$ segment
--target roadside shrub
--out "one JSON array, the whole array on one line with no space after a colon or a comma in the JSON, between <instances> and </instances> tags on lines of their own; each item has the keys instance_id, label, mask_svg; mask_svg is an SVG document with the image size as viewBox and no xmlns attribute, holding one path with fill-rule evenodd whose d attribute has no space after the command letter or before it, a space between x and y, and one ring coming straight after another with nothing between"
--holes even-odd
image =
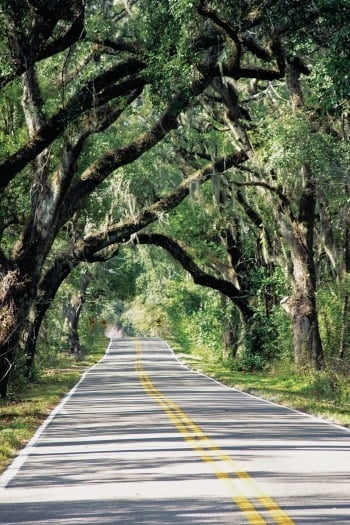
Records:
<instances>
[{"instance_id":1,"label":"roadside shrub","mask_svg":"<svg viewBox=\"0 0 350 525\"><path fill-rule=\"evenodd\" d=\"M232 363L232 369L243 372L253 372L260 371L266 366L266 361L263 356L259 354L254 354L248 353L234 359Z\"/></svg>"},{"instance_id":2,"label":"roadside shrub","mask_svg":"<svg viewBox=\"0 0 350 525\"><path fill-rule=\"evenodd\" d=\"M313 372L310 377L310 383L308 389L309 392L319 400L327 400L336 403L350 403L350 392L349 377L337 372L333 369L329 368L321 371Z\"/></svg>"}]
</instances>

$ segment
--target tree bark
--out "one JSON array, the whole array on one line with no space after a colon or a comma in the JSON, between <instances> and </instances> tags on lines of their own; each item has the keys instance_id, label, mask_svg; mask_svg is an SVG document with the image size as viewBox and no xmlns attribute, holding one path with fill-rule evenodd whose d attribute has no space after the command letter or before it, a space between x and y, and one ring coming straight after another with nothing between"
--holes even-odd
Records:
<instances>
[{"instance_id":1,"label":"tree bark","mask_svg":"<svg viewBox=\"0 0 350 525\"><path fill-rule=\"evenodd\" d=\"M291 266L292 296L283 302L284 309L290 314L292 321L295 363L300 368L312 368L317 370L323 367L324 361L323 352L318 323L316 299L316 277L313 248L314 238L314 222L316 199L315 183L312 178L311 169L306 165L302 168L303 190L299 205L299 218L294 217L287 223L282 219L282 235L290 250Z\"/></svg>"},{"instance_id":2,"label":"tree bark","mask_svg":"<svg viewBox=\"0 0 350 525\"><path fill-rule=\"evenodd\" d=\"M316 197L316 183L313 177L311 168L308 164L304 164L301 169L302 189L299 205L298 217L291 217L289 228L285 229L282 224L282 233L291 253L292 276L292 295L288 301L288 307L292 320L295 363L300 368L311 368L317 370L322 369L324 362L323 349L319 329L316 300L316 273L314 255L314 240ZM288 63L287 72L287 82L293 107L297 110L304 106L303 94L300 82L301 66L297 59Z\"/></svg>"},{"instance_id":3,"label":"tree bark","mask_svg":"<svg viewBox=\"0 0 350 525\"><path fill-rule=\"evenodd\" d=\"M7 11L7 22L12 31L9 38L9 43L12 48L12 62L11 72L0 76L0 90L16 77L21 75L38 61L55 55L68 48L85 36L84 22L85 6L83 0L58 0L52 3L46 2L41 4L32 2L30 7L24 2L19 10L15 5ZM62 20L69 26L62 29L58 38L50 38L55 28ZM22 21L27 17L31 22L31 26L28 32L20 31L22 27Z\"/></svg>"},{"instance_id":4,"label":"tree bark","mask_svg":"<svg viewBox=\"0 0 350 525\"><path fill-rule=\"evenodd\" d=\"M195 262L185 249L177 242L166 235L155 233L141 233L137 235L137 242L141 244L149 244L159 246L168 251L182 266L185 270L189 272L196 284L210 288L218 291L232 301L239 312L241 320L239 333L235 337L236 349L234 354L251 353L258 353L260 349L260 338L261 332L254 322L254 312L249 303L249 299L248 294L240 290L230 281L216 277L202 270Z\"/></svg>"},{"instance_id":5,"label":"tree bark","mask_svg":"<svg viewBox=\"0 0 350 525\"><path fill-rule=\"evenodd\" d=\"M349 288L350 284L348 283L350 275L350 212L348 208L346 212L344 230L344 269L342 279L345 288L344 293L342 312L341 341L340 339L339 359L343 359L346 357L346 353L350 346L350 323L349 319L350 307L350 299ZM349 198L350 194L350 189L347 184L345 187L345 193Z\"/></svg>"},{"instance_id":6,"label":"tree bark","mask_svg":"<svg viewBox=\"0 0 350 525\"><path fill-rule=\"evenodd\" d=\"M33 290L28 284L29 276L20 268L10 261L3 262L0 274L0 302L1 306L0 315L0 397L6 398L9 379L11 370L14 362L22 328L29 312Z\"/></svg>"},{"instance_id":7,"label":"tree bark","mask_svg":"<svg viewBox=\"0 0 350 525\"><path fill-rule=\"evenodd\" d=\"M90 279L86 272L81 278L77 289L73 292L67 305L64 326L64 331L67 337L70 354L75 356L76 359L80 359L82 353L79 335L79 322L82 309L86 298L86 294Z\"/></svg>"},{"instance_id":8,"label":"tree bark","mask_svg":"<svg viewBox=\"0 0 350 525\"><path fill-rule=\"evenodd\" d=\"M24 343L24 351L26 358L26 373L29 378L35 358L37 340L41 326L47 311L51 304L60 286L70 273L79 263L79 259L66 256L62 256L54 261L41 280L35 300L22 333L22 339Z\"/></svg>"}]
</instances>

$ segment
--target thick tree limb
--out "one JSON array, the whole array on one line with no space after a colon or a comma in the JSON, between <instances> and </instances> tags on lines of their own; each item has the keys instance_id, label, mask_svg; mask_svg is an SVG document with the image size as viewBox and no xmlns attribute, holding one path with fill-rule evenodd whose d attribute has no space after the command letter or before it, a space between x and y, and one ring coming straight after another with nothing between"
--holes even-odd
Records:
<instances>
[{"instance_id":1,"label":"thick tree limb","mask_svg":"<svg viewBox=\"0 0 350 525\"><path fill-rule=\"evenodd\" d=\"M52 56L67 49L79 40L85 37L84 18L82 12L81 15L74 21L69 29L62 37L58 38L51 43L46 45L41 51L38 55L36 61L39 61Z\"/></svg>"},{"instance_id":2,"label":"thick tree limb","mask_svg":"<svg viewBox=\"0 0 350 525\"><path fill-rule=\"evenodd\" d=\"M82 261L78 258L68 257L66 253L55 258L55 259L43 276L38 287L38 296L36 302L37 305L41 305L46 310L49 305L54 298L57 291L62 283L75 267ZM116 256L119 251L119 244L115 245L111 245L106 249L101 252L93 253L86 258L85 261L90 263L105 262Z\"/></svg>"},{"instance_id":3,"label":"thick tree limb","mask_svg":"<svg viewBox=\"0 0 350 525\"><path fill-rule=\"evenodd\" d=\"M20 42L18 42L23 49L14 59L13 63L14 67L13 71L0 77L0 89L17 77L25 72L29 67L33 66L36 62L54 55L68 48L80 39L85 36L84 21L85 8L83 0L64 0L44 3L33 0L29 3L33 10L34 23L28 36L22 35L18 35ZM65 33L51 42L47 42L59 20L69 19L71 24ZM20 25L13 19L15 26ZM23 12L25 13L26 9L23 5ZM12 13L16 19L16 12Z\"/></svg>"},{"instance_id":4,"label":"thick tree limb","mask_svg":"<svg viewBox=\"0 0 350 525\"><path fill-rule=\"evenodd\" d=\"M238 37L237 29L232 27L229 23L220 16L217 11L208 7L205 2L201 1L199 4L197 9L199 14L210 19L219 27L224 30L224 31L235 44L236 48L236 58L235 63L237 67L239 67L241 55L241 43Z\"/></svg>"},{"instance_id":5,"label":"thick tree limb","mask_svg":"<svg viewBox=\"0 0 350 525\"><path fill-rule=\"evenodd\" d=\"M246 295L242 292L231 282L224 279L218 278L202 270L195 262L185 249L176 241L165 235L156 233L141 233L136 236L136 243L143 244L157 245L165 249L181 264L184 269L190 273L195 283L202 286L217 290L229 298L239 309L246 316L250 317L252 313L248 303Z\"/></svg>"},{"instance_id":6,"label":"thick tree limb","mask_svg":"<svg viewBox=\"0 0 350 525\"><path fill-rule=\"evenodd\" d=\"M209 164L188 177L171 193L141 211L133 217L129 219L110 226L108 229L88 236L82 241L75 246L74 250L77 256L85 258L90 254L95 252L114 243L127 242L131 236L158 219L162 215L174 209L190 192L190 188L193 183L201 184L207 180L215 173L221 173L243 163L247 158L244 152L239 151L220 159L213 163Z\"/></svg>"},{"instance_id":7,"label":"thick tree limb","mask_svg":"<svg viewBox=\"0 0 350 525\"><path fill-rule=\"evenodd\" d=\"M254 225L260 230L263 228L263 220L261 216L248 204L241 191L237 191L236 196L239 203L240 203L246 214Z\"/></svg>"},{"instance_id":8,"label":"thick tree limb","mask_svg":"<svg viewBox=\"0 0 350 525\"><path fill-rule=\"evenodd\" d=\"M258 67L253 67L249 68L239 67L228 65L223 64L221 70L223 74L232 78L236 80L243 78L250 78L260 80L275 80L279 79L283 77L285 73L284 68L277 68L266 69Z\"/></svg>"},{"instance_id":9,"label":"thick tree limb","mask_svg":"<svg viewBox=\"0 0 350 525\"><path fill-rule=\"evenodd\" d=\"M234 27L231 23L220 16L219 12L209 7L206 2L202 0L199 4L197 8L199 14L211 20L217 27L221 28L224 32L234 43L235 48L232 53L232 59L229 64L223 64L222 71L225 75L230 76L235 79L246 78L255 78L261 80L272 80L284 77L284 61L282 60L277 46L273 45L270 49L266 49L261 45L250 34L240 34L238 27ZM259 67L241 67L242 48L244 47L256 57L266 61L270 61L276 58L277 64L277 68L266 69ZM247 20L247 26L251 27L260 21L263 6L263 2L259 9L255 10L254 20L249 14Z\"/></svg>"},{"instance_id":10,"label":"thick tree limb","mask_svg":"<svg viewBox=\"0 0 350 525\"><path fill-rule=\"evenodd\" d=\"M84 86L68 101L66 105L54 114L38 131L28 142L4 162L0 166L0 189L5 188L14 177L31 161L48 146L64 131L68 124L72 122L83 113L93 107L97 107L114 98L124 96L144 85L145 81L131 75L138 73L145 66L142 62L134 59L130 59L116 65L96 77ZM125 81L117 82L125 76L129 77Z\"/></svg>"},{"instance_id":11,"label":"thick tree limb","mask_svg":"<svg viewBox=\"0 0 350 525\"><path fill-rule=\"evenodd\" d=\"M266 49L258 43L254 37L250 34L247 33L241 37L242 41L242 44L254 55L262 60L266 61L270 61L272 58L271 51Z\"/></svg>"},{"instance_id":12,"label":"thick tree limb","mask_svg":"<svg viewBox=\"0 0 350 525\"><path fill-rule=\"evenodd\" d=\"M106 38L99 38L88 38L88 40L95 44L103 48L109 48L115 52L119 52L123 51L131 53L137 55L140 50L133 44L123 39L116 39L114 40Z\"/></svg>"},{"instance_id":13,"label":"thick tree limb","mask_svg":"<svg viewBox=\"0 0 350 525\"><path fill-rule=\"evenodd\" d=\"M170 131L178 126L177 116L187 107L191 97L199 94L206 86L210 79L206 77L196 82L192 87L192 93L181 93L172 99L167 109L150 130L140 136L132 142L120 148L111 150L87 169L83 173L79 181L70 190L67 194L62 209L62 218L63 222L77 210L82 199L87 196L112 172L121 167L133 162L143 154L161 141Z\"/></svg>"},{"instance_id":14,"label":"thick tree limb","mask_svg":"<svg viewBox=\"0 0 350 525\"><path fill-rule=\"evenodd\" d=\"M235 185L239 187L261 187L268 190L272 193L276 194L279 198L281 205L281 210L285 212L288 211L293 221L294 220L293 216L290 202L288 198L281 188L273 186L265 182L261 181L239 182L235 181Z\"/></svg>"},{"instance_id":15,"label":"thick tree limb","mask_svg":"<svg viewBox=\"0 0 350 525\"><path fill-rule=\"evenodd\" d=\"M120 248L120 244L113 244L99 252L92 254L93 255L87 257L87 262L91 263L102 262L106 262L111 259L117 255L118 255Z\"/></svg>"},{"instance_id":16,"label":"thick tree limb","mask_svg":"<svg viewBox=\"0 0 350 525\"><path fill-rule=\"evenodd\" d=\"M39 288L42 294L42 298L38 298L37 302L45 301L48 307L47 301L52 300L61 283L80 262L95 262L106 260L116 254L119 248L119 243L124 243L130 240L131 236L158 219L161 213L166 213L178 205L189 193L191 184L195 181L202 183L209 179L214 171L224 171L238 165L247 159L242 152L235 152L227 157L220 159L215 164L210 164L190 176L175 190L164 198L157 201L143 210L133 218L111 226L106 230L92 234L74 244L70 249L58 255L41 280ZM50 290L50 297L46 295L46 299L44 300L45 290Z\"/></svg>"}]
</instances>

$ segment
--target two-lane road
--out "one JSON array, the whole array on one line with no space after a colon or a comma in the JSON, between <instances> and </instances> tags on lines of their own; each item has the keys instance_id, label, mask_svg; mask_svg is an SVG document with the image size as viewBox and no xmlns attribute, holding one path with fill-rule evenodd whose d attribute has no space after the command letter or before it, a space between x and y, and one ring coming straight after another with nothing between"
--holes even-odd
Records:
<instances>
[{"instance_id":1,"label":"two-lane road","mask_svg":"<svg viewBox=\"0 0 350 525\"><path fill-rule=\"evenodd\" d=\"M350 432L300 413L273 404L225 387L204 376L190 371L178 362L166 344L157 338L138 339L112 339L105 358L87 373L71 395L61 404L37 435L0 479L0 524L63 525L94 524L171 525L175 524L286 525L350 525Z\"/></svg>"}]
</instances>

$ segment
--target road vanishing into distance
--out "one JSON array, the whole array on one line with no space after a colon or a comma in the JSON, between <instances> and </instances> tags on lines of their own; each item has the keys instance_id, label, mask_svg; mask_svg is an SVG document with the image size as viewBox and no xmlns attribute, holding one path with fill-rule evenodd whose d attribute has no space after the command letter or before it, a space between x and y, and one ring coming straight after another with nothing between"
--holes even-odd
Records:
<instances>
[{"instance_id":1,"label":"road vanishing into distance","mask_svg":"<svg viewBox=\"0 0 350 525\"><path fill-rule=\"evenodd\" d=\"M136 525L215 525L224 524L331 525L350 524L350 432L341 428L226 387L200 374L190 371L178 361L165 342L157 338L112 338L105 357L86 373L75 389L55 410L30 442L0 479L0 523L23 525L131 524Z\"/></svg>"}]
</instances>

